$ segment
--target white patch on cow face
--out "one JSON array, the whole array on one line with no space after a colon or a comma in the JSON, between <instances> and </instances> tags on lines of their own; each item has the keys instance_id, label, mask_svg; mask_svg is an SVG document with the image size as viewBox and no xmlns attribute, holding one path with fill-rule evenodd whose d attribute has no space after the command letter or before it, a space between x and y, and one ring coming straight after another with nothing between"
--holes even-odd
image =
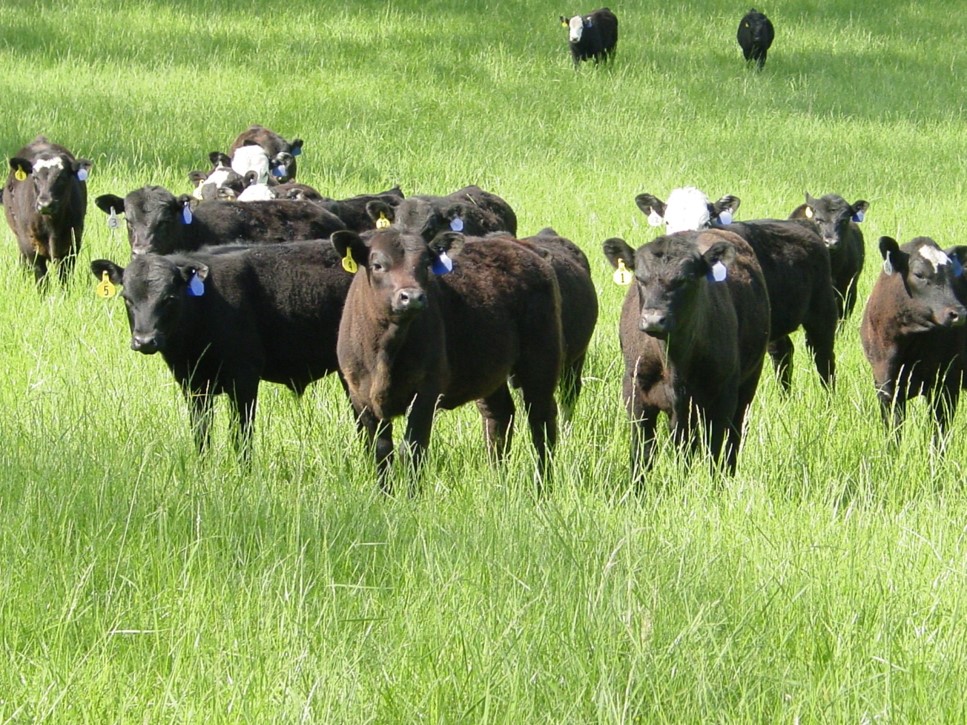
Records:
<instances>
[{"instance_id":1,"label":"white patch on cow face","mask_svg":"<svg viewBox=\"0 0 967 725\"><path fill-rule=\"evenodd\" d=\"M664 217L666 225L666 232L670 234L680 231L689 231L707 228L710 222L709 201L704 193L693 187L686 187L672 190L667 202Z\"/></svg>"},{"instance_id":2,"label":"white patch on cow face","mask_svg":"<svg viewBox=\"0 0 967 725\"><path fill-rule=\"evenodd\" d=\"M929 246L924 246L919 249L919 254L932 265L935 273L939 271L940 267L950 262L949 257L941 250L937 248Z\"/></svg>"},{"instance_id":3,"label":"white patch on cow face","mask_svg":"<svg viewBox=\"0 0 967 725\"><path fill-rule=\"evenodd\" d=\"M231 167L235 172L244 177L248 171L255 171L257 175L257 183L267 183L270 169L270 162L268 154L261 146L251 145L238 148L233 155Z\"/></svg>"},{"instance_id":4,"label":"white patch on cow face","mask_svg":"<svg viewBox=\"0 0 967 725\"><path fill-rule=\"evenodd\" d=\"M205 184L211 184L218 188L224 186L233 170L223 166L217 166L209 175L205 180Z\"/></svg>"},{"instance_id":5,"label":"white patch on cow face","mask_svg":"<svg viewBox=\"0 0 967 725\"><path fill-rule=\"evenodd\" d=\"M54 158L40 159L33 162L33 167L34 171L45 169L54 169L63 170L64 167L62 157L52 157Z\"/></svg>"},{"instance_id":6,"label":"white patch on cow face","mask_svg":"<svg viewBox=\"0 0 967 725\"><path fill-rule=\"evenodd\" d=\"M583 33L583 17L579 15L569 19L569 42L579 42Z\"/></svg>"}]
</instances>

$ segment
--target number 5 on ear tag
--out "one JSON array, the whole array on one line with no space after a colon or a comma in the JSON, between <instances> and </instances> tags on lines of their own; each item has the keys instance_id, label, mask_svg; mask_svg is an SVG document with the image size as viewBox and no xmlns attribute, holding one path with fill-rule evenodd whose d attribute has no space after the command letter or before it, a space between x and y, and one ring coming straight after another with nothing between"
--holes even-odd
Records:
<instances>
[{"instance_id":1,"label":"number 5 on ear tag","mask_svg":"<svg viewBox=\"0 0 967 725\"><path fill-rule=\"evenodd\" d=\"M342 260L342 266L344 270L351 274L355 274L358 269L358 265L352 257L349 249L347 249L346 253Z\"/></svg>"},{"instance_id":2,"label":"number 5 on ear tag","mask_svg":"<svg viewBox=\"0 0 967 725\"><path fill-rule=\"evenodd\" d=\"M113 297L116 293L116 288L110 281L108 272L104 271L102 274L102 281L96 285L95 292L97 296L103 299L108 299Z\"/></svg>"}]
</instances>

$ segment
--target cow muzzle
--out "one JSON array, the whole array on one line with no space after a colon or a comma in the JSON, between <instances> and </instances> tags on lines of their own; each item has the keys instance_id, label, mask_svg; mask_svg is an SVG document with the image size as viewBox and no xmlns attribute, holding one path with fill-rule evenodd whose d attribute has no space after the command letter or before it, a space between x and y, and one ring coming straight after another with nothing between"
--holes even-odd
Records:
<instances>
[{"instance_id":1,"label":"cow muzzle","mask_svg":"<svg viewBox=\"0 0 967 725\"><path fill-rule=\"evenodd\" d=\"M648 309L642 311L639 321L639 329L643 332L656 337L662 338L668 334L670 327L670 317L661 310Z\"/></svg>"},{"instance_id":2,"label":"cow muzzle","mask_svg":"<svg viewBox=\"0 0 967 725\"><path fill-rule=\"evenodd\" d=\"M950 328L963 326L967 321L967 311L964 307L958 306L951 306L943 309L938 320L939 325Z\"/></svg>"},{"instance_id":3,"label":"cow muzzle","mask_svg":"<svg viewBox=\"0 0 967 725\"><path fill-rule=\"evenodd\" d=\"M159 335L153 334L142 334L144 335L134 334L131 339L131 348L135 351L148 355L154 354L159 351L161 347L162 339Z\"/></svg>"},{"instance_id":4,"label":"cow muzzle","mask_svg":"<svg viewBox=\"0 0 967 725\"><path fill-rule=\"evenodd\" d=\"M398 289L394 295L391 307L392 314L397 317L408 317L421 311L426 307L427 301L426 293L423 289L416 287Z\"/></svg>"}]
</instances>

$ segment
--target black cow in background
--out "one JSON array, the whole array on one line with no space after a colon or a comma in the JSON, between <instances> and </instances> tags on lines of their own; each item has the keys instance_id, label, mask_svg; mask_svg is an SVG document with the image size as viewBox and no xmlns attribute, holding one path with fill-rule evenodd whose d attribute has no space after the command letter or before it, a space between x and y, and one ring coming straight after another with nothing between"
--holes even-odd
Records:
<instances>
[{"instance_id":1,"label":"black cow in background","mask_svg":"<svg viewBox=\"0 0 967 725\"><path fill-rule=\"evenodd\" d=\"M584 60L593 59L596 64L599 60L608 61L613 57L618 39L618 20L612 11L605 7L587 14L570 17L560 16L561 25L569 29L568 37L570 50L575 68Z\"/></svg>"},{"instance_id":2,"label":"black cow in background","mask_svg":"<svg viewBox=\"0 0 967 725\"><path fill-rule=\"evenodd\" d=\"M366 205L367 211L378 227L384 220L398 229L420 234L427 242L443 231L453 231L472 236L483 236L492 232L507 232L516 237L517 229L517 216L510 204L497 195L486 191L475 185L469 185L446 196L419 195L407 197L394 208L380 200Z\"/></svg>"},{"instance_id":3,"label":"black cow in background","mask_svg":"<svg viewBox=\"0 0 967 725\"><path fill-rule=\"evenodd\" d=\"M737 32L737 40L742 49L744 57L747 62L755 62L757 70L762 70L766 61L767 53L774 39L774 27L766 15L753 8L741 19Z\"/></svg>"},{"instance_id":4,"label":"black cow in background","mask_svg":"<svg viewBox=\"0 0 967 725\"><path fill-rule=\"evenodd\" d=\"M7 222L16 236L22 261L33 270L37 283L45 280L50 262L59 262L58 273L62 283L67 281L82 243L87 203L86 179L92 164L89 160L77 158L64 147L50 142L43 136L38 136L9 159L9 171L2 195Z\"/></svg>"}]
</instances>

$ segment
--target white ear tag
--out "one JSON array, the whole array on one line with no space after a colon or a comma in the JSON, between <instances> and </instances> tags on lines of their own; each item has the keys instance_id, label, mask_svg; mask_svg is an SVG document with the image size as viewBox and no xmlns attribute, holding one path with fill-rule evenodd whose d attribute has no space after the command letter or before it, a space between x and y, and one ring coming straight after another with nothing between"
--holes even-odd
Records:
<instances>
[{"instance_id":1,"label":"white ear tag","mask_svg":"<svg viewBox=\"0 0 967 725\"><path fill-rule=\"evenodd\" d=\"M462 232L464 228L464 223L462 219L458 216L452 219L450 223L450 227L452 231L457 232Z\"/></svg>"},{"instance_id":2,"label":"white ear tag","mask_svg":"<svg viewBox=\"0 0 967 725\"><path fill-rule=\"evenodd\" d=\"M883 263L883 272L888 275L892 275L894 272L894 268L891 261L890 257L890 253L888 251Z\"/></svg>"},{"instance_id":3,"label":"white ear tag","mask_svg":"<svg viewBox=\"0 0 967 725\"><path fill-rule=\"evenodd\" d=\"M852 221L858 223L863 222L865 215L864 211L860 210L855 213L852 217Z\"/></svg>"},{"instance_id":4,"label":"white ear tag","mask_svg":"<svg viewBox=\"0 0 967 725\"><path fill-rule=\"evenodd\" d=\"M203 281L194 273L188 285L187 292L188 296L195 297L199 297L204 295L205 290Z\"/></svg>"},{"instance_id":5,"label":"white ear tag","mask_svg":"<svg viewBox=\"0 0 967 725\"><path fill-rule=\"evenodd\" d=\"M79 181L85 182L88 177L88 170L83 167L78 170L76 175Z\"/></svg>"},{"instance_id":6,"label":"white ear tag","mask_svg":"<svg viewBox=\"0 0 967 725\"><path fill-rule=\"evenodd\" d=\"M724 281L727 277L727 270L725 266L721 261L717 261L712 266L707 276L709 281L720 282Z\"/></svg>"},{"instance_id":7,"label":"white ear tag","mask_svg":"<svg viewBox=\"0 0 967 725\"><path fill-rule=\"evenodd\" d=\"M658 227L664 225L664 218L660 215L652 208L648 216L648 221L651 227Z\"/></svg>"},{"instance_id":8,"label":"white ear tag","mask_svg":"<svg viewBox=\"0 0 967 725\"><path fill-rule=\"evenodd\" d=\"M114 207L112 205L107 221L107 226L111 229L116 229L119 225L119 221Z\"/></svg>"},{"instance_id":9,"label":"white ear tag","mask_svg":"<svg viewBox=\"0 0 967 725\"><path fill-rule=\"evenodd\" d=\"M189 202L185 202L182 215L184 225L185 224L191 224L193 217Z\"/></svg>"},{"instance_id":10,"label":"white ear tag","mask_svg":"<svg viewBox=\"0 0 967 725\"><path fill-rule=\"evenodd\" d=\"M725 208L718 216L719 223L722 225L726 225L731 224L733 220L731 211Z\"/></svg>"}]
</instances>

